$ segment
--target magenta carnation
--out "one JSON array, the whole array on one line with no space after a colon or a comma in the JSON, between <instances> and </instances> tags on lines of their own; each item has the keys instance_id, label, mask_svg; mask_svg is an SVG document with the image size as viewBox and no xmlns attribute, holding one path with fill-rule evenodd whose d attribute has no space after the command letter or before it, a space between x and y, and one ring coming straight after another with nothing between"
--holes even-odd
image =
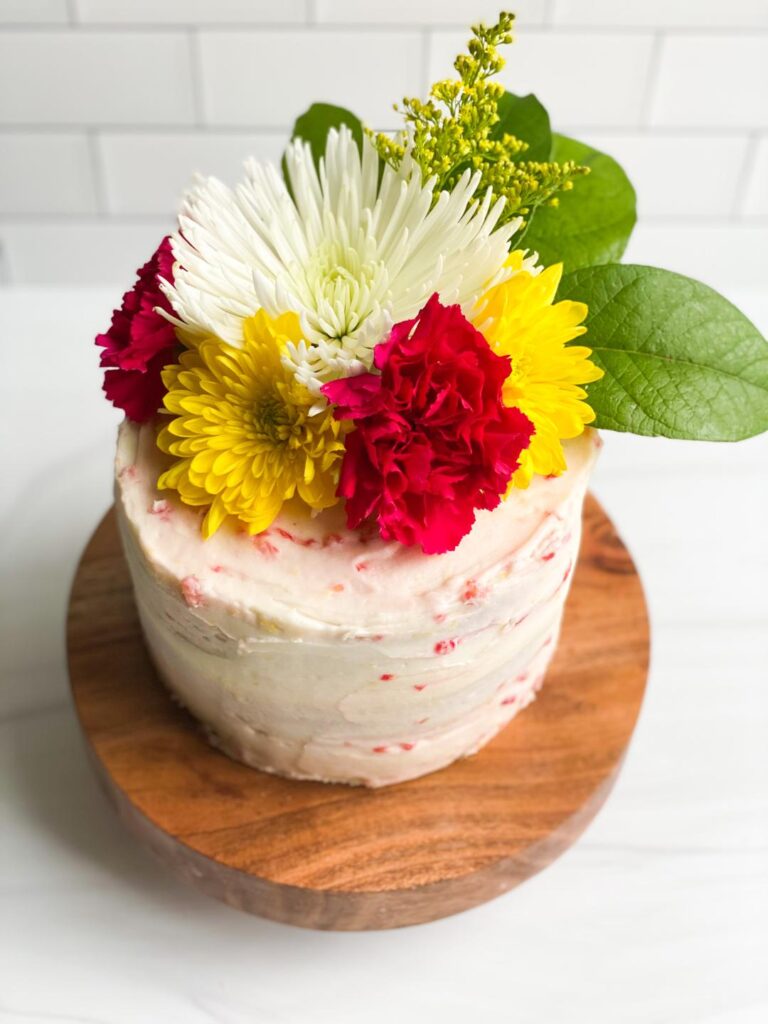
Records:
<instances>
[{"instance_id":1,"label":"magenta carnation","mask_svg":"<svg viewBox=\"0 0 768 1024\"><path fill-rule=\"evenodd\" d=\"M375 518L382 538L420 546L426 555L451 551L473 526L476 510L496 508L534 431L531 421L518 410L504 406L501 387L511 371L509 357L496 355L457 306L443 306L434 294L415 319L395 324L387 340L376 347L373 361L380 374L368 373L327 383L321 390L337 406L336 417L355 421L356 429L347 436L338 494L346 499L347 524L354 529L371 516Z\"/></svg>"},{"instance_id":2,"label":"magenta carnation","mask_svg":"<svg viewBox=\"0 0 768 1024\"><path fill-rule=\"evenodd\" d=\"M96 344L103 348L100 364L106 368L103 389L108 399L131 419L140 422L150 419L162 405L165 389L161 377L162 367L174 361L174 351L177 343L173 326L157 312L157 308L170 312L171 308L158 283L159 277L173 283L173 258L170 239L166 237L148 262L137 271L137 280L132 290L124 294L120 309L113 312L110 329L96 338Z\"/></svg>"}]
</instances>

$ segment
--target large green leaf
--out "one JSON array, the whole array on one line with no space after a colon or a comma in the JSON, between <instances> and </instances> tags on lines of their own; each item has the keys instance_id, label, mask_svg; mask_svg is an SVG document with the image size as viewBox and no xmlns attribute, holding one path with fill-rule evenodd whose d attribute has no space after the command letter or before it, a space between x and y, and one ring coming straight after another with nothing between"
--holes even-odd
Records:
<instances>
[{"instance_id":1,"label":"large green leaf","mask_svg":"<svg viewBox=\"0 0 768 1024\"><path fill-rule=\"evenodd\" d=\"M558 162L569 160L591 167L588 175L575 178L573 190L560 194L558 207L540 207L535 211L524 239L527 248L537 251L544 264L563 262L567 271L594 264L620 260L636 221L636 199L634 190L624 171L613 158L578 141L554 134L551 159Z\"/></svg>"},{"instance_id":2,"label":"large green leaf","mask_svg":"<svg viewBox=\"0 0 768 1024\"><path fill-rule=\"evenodd\" d=\"M300 138L309 143L316 166L325 152L327 135L331 128L338 128L342 125L348 125L358 146L362 148L363 129L360 120L347 109L324 103L314 103L302 114L297 119L294 125L291 138ZM287 182L285 157L282 163L283 175Z\"/></svg>"},{"instance_id":3,"label":"large green leaf","mask_svg":"<svg viewBox=\"0 0 768 1024\"><path fill-rule=\"evenodd\" d=\"M512 135L528 143L528 149L517 155L515 159L542 162L549 161L552 144L552 137L548 113L534 94L519 96L505 91L499 100L497 106L500 119L493 129L491 137L499 139L505 134Z\"/></svg>"},{"instance_id":4,"label":"large green leaf","mask_svg":"<svg viewBox=\"0 0 768 1024\"><path fill-rule=\"evenodd\" d=\"M589 386L589 401L597 415L596 426L639 434L717 441L739 440L768 430L768 345L753 324L732 304L704 284L668 271L644 266L609 264L581 269L564 276L558 296L588 303L586 343L592 348L595 362L605 371L605 377Z\"/></svg>"}]
</instances>

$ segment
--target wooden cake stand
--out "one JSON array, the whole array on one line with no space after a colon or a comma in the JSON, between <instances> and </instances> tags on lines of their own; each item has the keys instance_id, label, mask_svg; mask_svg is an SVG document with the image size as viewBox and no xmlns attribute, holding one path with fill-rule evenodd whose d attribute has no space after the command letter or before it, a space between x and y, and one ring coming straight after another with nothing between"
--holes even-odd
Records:
<instances>
[{"instance_id":1,"label":"wooden cake stand","mask_svg":"<svg viewBox=\"0 0 768 1024\"><path fill-rule=\"evenodd\" d=\"M560 646L538 699L478 754L420 779L376 790L286 780L240 765L209 746L194 721L171 700L159 681L144 646L112 511L101 521L82 556L70 598L68 625L69 666L74 701L96 772L125 825L182 879L235 907L279 921L307 927L345 930L391 928L442 918L491 899L541 870L574 842L602 805L617 775L639 711L647 675L649 632L642 587L630 556L597 501L587 499L582 550L568 603Z\"/></svg>"}]
</instances>

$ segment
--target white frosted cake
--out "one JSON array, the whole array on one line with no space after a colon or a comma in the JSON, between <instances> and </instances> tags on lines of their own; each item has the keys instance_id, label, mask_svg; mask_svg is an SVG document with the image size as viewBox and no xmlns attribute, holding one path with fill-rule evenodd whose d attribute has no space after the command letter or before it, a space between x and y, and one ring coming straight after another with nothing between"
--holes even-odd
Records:
<instances>
[{"instance_id":1,"label":"white frosted cake","mask_svg":"<svg viewBox=\"0 0 768 1024\"><path fill-rule=\"evenodd\" d=\"M216 743L231 756L254 767L297 778L378 786L418 777L476 751L535 697L553 653L579 544L583 498L599 441L591 430L566 445L569 470L558 478L536 478L527 490L516 491L492 512L479 512L475 526L454 551L435 558L367 531L348 531L337 506L313 518L301 509L282 513L270 529L256 537L227 527L205 542L200 536L200 513L155 489L163 458L156 448L154 426L125 423L120 430L116 467L116 505L144 633L159 674L175 696L207 727Z\"/></svg>"},{"instance_id":2,"label":"white frosted cake","mask_svg":"<svg viewBox=\"0 0 768 1024\"><path fill-rule=\"evenodd\" d=\"M414 778L477 751L535 697L554 651L578 550L583 500L599 441L594 428L712 440L739 440L768 426L765 342L744 316L705 286L658 268L617 264L635 220L635 193L616 161L575 140L554 135L537 97L509 95L497 81L514 18L504 11L494 25L474 25L468 47L453 62L457 77L434 82L426 100L404 99L396 133L374 133L349 109L315 102L297 120L280 165L250 159L235 187L199 175L181 197L177 223L144 265L99 337L106 397L125 414L116 463L116 508L146 640L163 681L224 751L250 766L291 777L379 786Z\"/></svg>"}]
</instances>

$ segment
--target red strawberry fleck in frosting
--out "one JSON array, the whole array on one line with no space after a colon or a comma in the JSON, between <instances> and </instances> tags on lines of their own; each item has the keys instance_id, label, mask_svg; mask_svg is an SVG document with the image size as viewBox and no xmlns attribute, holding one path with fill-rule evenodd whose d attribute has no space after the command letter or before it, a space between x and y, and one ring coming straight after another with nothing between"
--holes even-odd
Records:
<instances>
[{"instance_id":1,"label":"red strawberry fleck in frosting","mask_svg":"<svg viewBox=\"0 0 768 1024\"><path fill-rule=\"evenodd\" d=\"M198 577L194 575L188 575L181 580L181 589L183 598L189 607L200 607L205 603L203 591Z\"/></svg>"}]
</instances>

